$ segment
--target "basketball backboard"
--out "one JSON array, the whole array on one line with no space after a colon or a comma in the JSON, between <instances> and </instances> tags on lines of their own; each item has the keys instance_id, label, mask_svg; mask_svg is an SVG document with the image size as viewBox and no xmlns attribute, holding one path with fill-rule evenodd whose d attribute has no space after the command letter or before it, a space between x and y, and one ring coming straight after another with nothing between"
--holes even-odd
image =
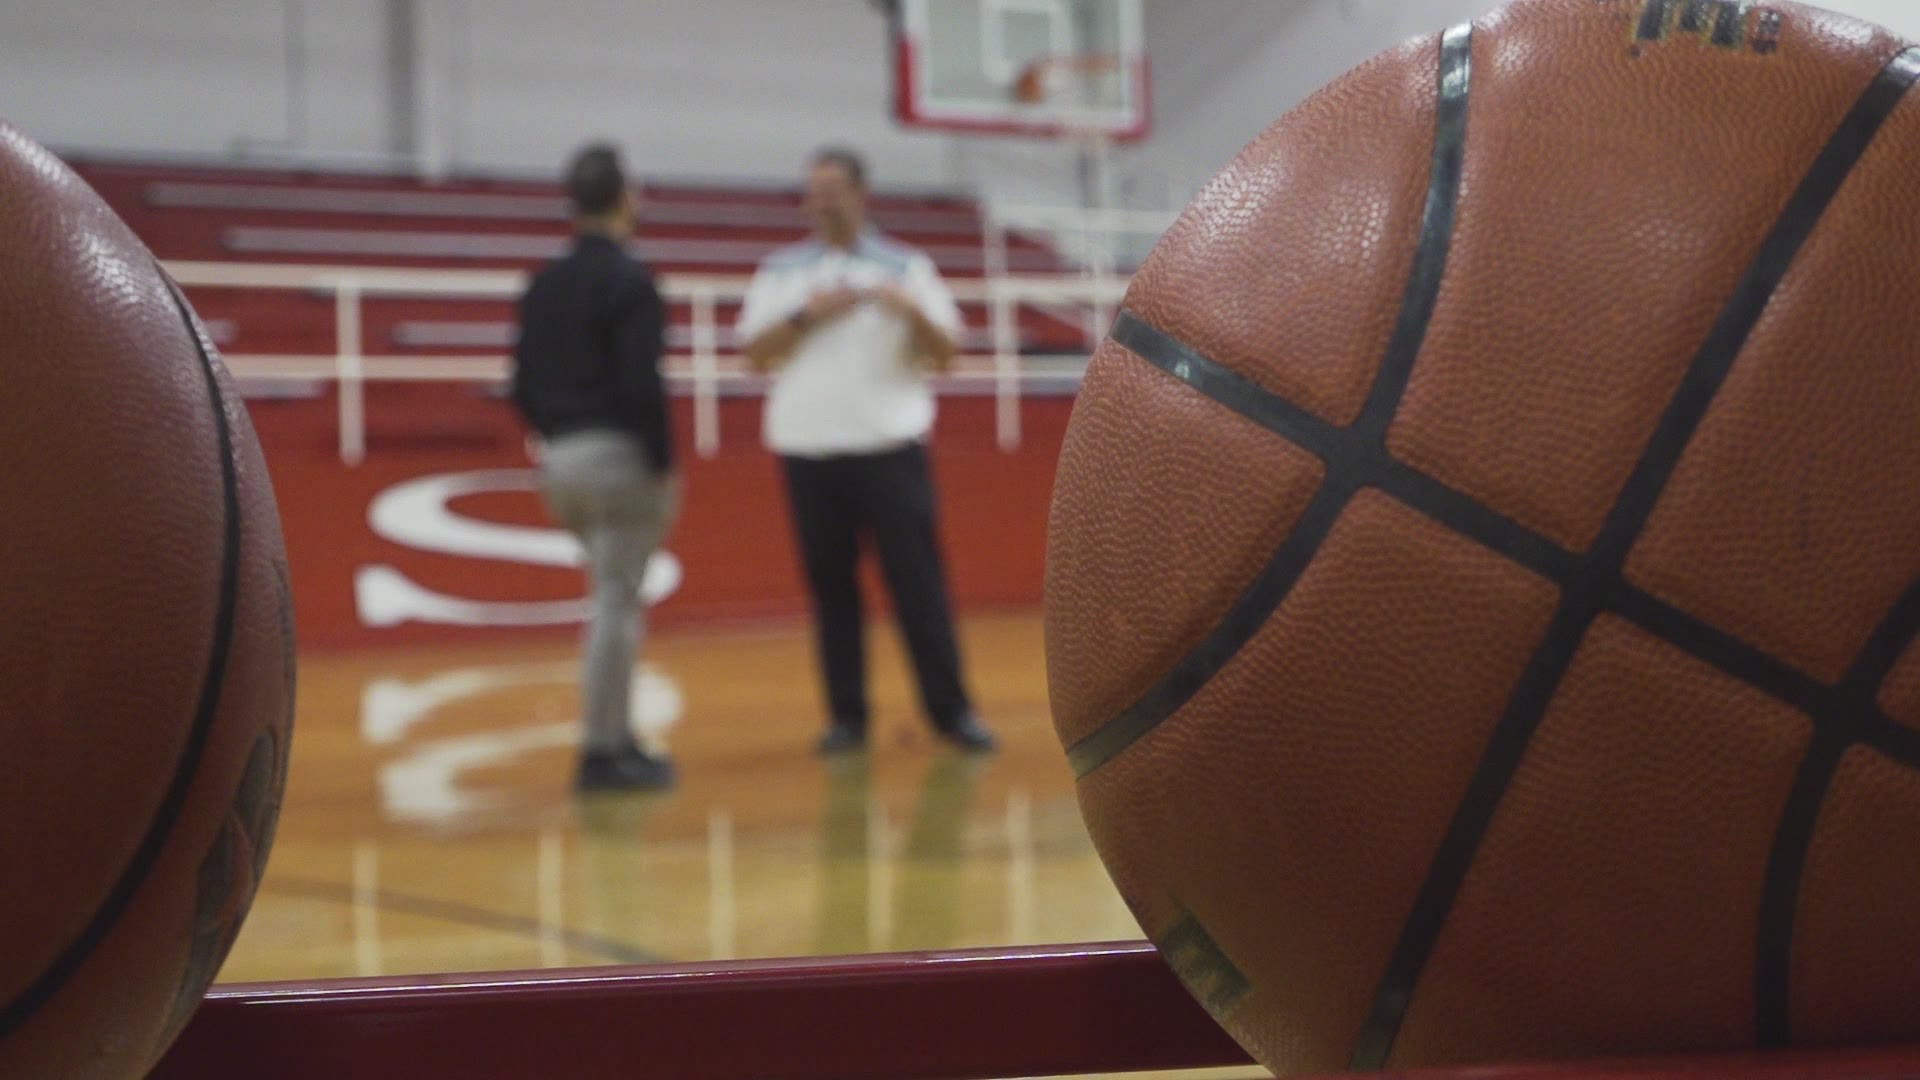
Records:
<instances>
[{"instance_id":1,"label":"basketball backboard","mask_svg":"<svg viewBox=\"0 0 1920 1080\"><path fill-rule=\"evenodd\" d=\"M1143 33L1141 0L900 0L893 19L896 50L896 109L901 121L911 126L980 132L1050 136L1095 135L1116 139L1139 139L1150 127L1150 83Z\"/></svg>"}]
</instances>

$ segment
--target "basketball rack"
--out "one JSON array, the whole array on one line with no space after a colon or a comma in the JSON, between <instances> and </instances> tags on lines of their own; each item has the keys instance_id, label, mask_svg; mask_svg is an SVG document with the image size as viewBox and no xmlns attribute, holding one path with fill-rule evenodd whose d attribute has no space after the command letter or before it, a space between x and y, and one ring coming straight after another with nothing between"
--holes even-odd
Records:
<instances>
[{"instance_id":1,"label":"basketball rack","mask_svg":"<svg viewBox=\"0 0 1920 1080\"><path fill-rule=\"evenodd\" d=\"M472 1080L662 1078L724 1080L969 1080L1247 1065L1249 1059L1191 999L1149 944L1140 942L1038 949L905 954L867 957L225 986L216 987L150 1080L203 1080L210 1077L271 1077L275 1080L448 1076ZM1451 1071L1372 1074L1414 1080L1907 1080L1920 1075L1920 1047L1482 1067Z\"/></svg>"}]
</instances>

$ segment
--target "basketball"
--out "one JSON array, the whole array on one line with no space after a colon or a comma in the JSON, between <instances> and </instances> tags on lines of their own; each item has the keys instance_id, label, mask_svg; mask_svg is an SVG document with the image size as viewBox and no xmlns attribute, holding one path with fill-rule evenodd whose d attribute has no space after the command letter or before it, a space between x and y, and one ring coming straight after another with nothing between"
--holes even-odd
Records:
<instances>
[{"instance_id":1,"label":"basketball","mask_svg":"<svg viewBox=\"0 0 1920 1080\"><path fill-rule=\"evenodd\" d=\"M288 586L276 507L256 438L203 329L148 250L77 176L15 129L0 124L0 382L0 513L0 566L7 568L0 599L0 845L8 860L0 895L0 1076L123 1078L144 1076L192 1013L232 944L266 860L285 774L292 708L293 644Z\"/></svg>"},{"instance_id":2,"label":"basketball","mask_svg":"<svg viewBox=\"0 0 1920 1080\"><path fill-rule=\"evenodd\" d=\"M1050 523L1045 620L1052 711L1093 840L1130 910L1195 997L1256 1057L1278 1073L1892 1041L1920 1036L1920 497L1920 120L1920 51L1877 27L1803 6L1653 0L1528 0L1376 57L1284 115L1206 187L1146 261L1093 362L1066 436Z\"/></svg>"}]
</instances>

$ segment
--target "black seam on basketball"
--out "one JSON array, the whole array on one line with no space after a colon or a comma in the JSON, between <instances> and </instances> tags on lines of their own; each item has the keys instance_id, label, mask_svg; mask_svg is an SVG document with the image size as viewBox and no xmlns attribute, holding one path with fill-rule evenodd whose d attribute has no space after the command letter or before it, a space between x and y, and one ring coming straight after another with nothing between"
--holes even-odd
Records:
<instances>
[{"instance_id":1,"label":"black seam on basketball","mask_svg":"<svg viewBox=\"0 0 1920 1080\"><path fill-rule=\"evenodd\" d=\"M1904 765L1920 769L1920 733L1887 716L1872 699L1878 690L1863 697L1838 686L1828 686L1772 656L1632 586L1623 586L1613 595L1610 611L1688 654L1810 716L1817 725L1843 728L1849 737Z\"/></svg>"},{"instance_id":2,"label":"black seam on basketball","mask_svg":"<svg viewBox=\"0 0 1920 1080\"><path fill-rule=\"evenodd\" d=\"M1365 438L1322 421L1124 311L1113 332L1113 340L1223 405L1326 459L1347 466L1339 506L1356 486L1375 486L1393 498L1566 587L1581 573L1581 558L1418 471L1377 454ZM1622 581L1591 600L1603 610L1610 610L1676 648L1818 719L1846 715L1846 736L1910 767L1920 768L1920 734L1869 708L1844 708L1837 700L1838 692L1760 650ZM1178 673L1179 692L1146 701L1074 749L1075 769L1108 759L1196 693L1206 678L1187 669ZM1200 651L1221 663L1247 627L1248 612L1239 608ZM1252 591L1271 598L1278 583L1301 568L1295 551L1258 581ZM1326 509L1314 507L1291 539L1309 539L1317 547L1326 523ZM1883 670L1897 660L1897 650L1885 645L1874 652ZM1545 680L1549 666L1534 675Z\"/></svg>"},{"instance_id":3,"label":"black seam on basketball","mask_svg":"<svg viewBox=\"0 0 1920 1080\"><path fill-rule=\"evenodd\" d=\"M1624 563L1709 407L1792 262L1889 115L1920 74L1920 51L1894 56L1846 115L1794 192L1692 363L1603 525L1579 577L1566 585L1561 605L1514 692L1440 846L1376 994L1374 1007L1363 1027L1352 1062L1356 1069L1376 1069L1385 1065L1421 973L1501 799L1594 618L1622 588Z\"/></svg>"},{"instance_id":4,"label":"black seam on basketball","mask_svg":"<svg viewBox=\"0 0 1920 1080\"><path fill-rule=\"evenodd\" d=\"M1273 558L1207 637L1136 703L1068 749L1068 760L1077 777L1084 777L1119 754L1186 704L1264 626L1305 570L1351 498L1356 488L1330 483L1322 486Z\"/></svg>"},{"instance_id":5,"label":"black seam on basketball","mask_svg":"<svg viewBox=\"0 0 1920 1080\"><path fill-rule=\"evenodd\" d=\"M1114 341L1222 405L1318 456L1353 463L1350 473L1387 496L1562 587L1574 579L1583 565L1580 556L1412 467L1375 453L1370 443L1305 412L1122 309L1111 334ZM1793 707L1818 716L1832 712L1835 690L1779 659L1625 581L1607 597L1606 609L1685 653ZM1920 767L1920 733L1881 716L1860 720L1860 739L1893 759Z\"/></svg>"},{"instance_id":6,"label":"black seam on basketball","mask_svg":"<svg viewBox=\"0 0 1920 1080\"><path fill-rule=\"evenodd\" d=\"M1838 763L1838 750L1858 742L1908 767L1920 769L1920 732L1904 726L1870 705L1880 682L1901 654L1902 640L1883 630L1862 654L1873 659L1874 689L1865 708L1848 708L1839 690L1634 586L1622 583L1606 598L1608 611L1689 655L1816 719L1822 726L1822 747L1832 743L1831 762ZM1238 413L1306 449L1350 461L1368 453L1365 443L1284 401L1123 311L1112 337L1144 359ZM1579 557L1402 463L1370 460L1366 464L1381 470L1370 486L1564 587L1579 571ZM1798 781L1788 814L1772 859L1779 869L1764 904L1762 923L1781 944L1762 955L1761 978L1784 980L1787 937L1777 927L1791 924L1792 903L1804 850L1828 777L1817 770ZM1173 711L1199 689L1200 683L1187 679L1175 703L1157 702L1137 716L1126 716L1074 750L1097 762L1152 726L1148 720L1159 710ZM1920 586L1915 586L1888 623L1909 635L1920 618ZM1762 1031L1784 1022L1784 995L1761 993ZM1310 531L1317 546L1325 513L1311 507L1295 532ZM1238 625L1244 616L1236 610L1225 622ZM1272 587L1263 580L1253 591Z\"/></svg>"},{"instance_id":7,"label":"black seam on basketball","mask_svg":"<svg viewBox=\"0 0 1920 1080\"><path fill-rule=\"evenodd\" d=\"M1076 776L1083 777L1111 760L1176 712L1256 634L1287 596L1355 492L1383 476L1385 433L1427 333L1450 248L1460 184L1471 68L1471 24L1463 24L1442 35L1432 165L1420 239L1394 334L1359 420L1345 431L1314 417L1122 310L1110 338L1203 393L1321 456L1329 469L1323 484L1281 547L1207 638L1129 708L1071 746L1066 753Z\"/></svg>"},{"instance_id":8,"label":"black seam on basketball","mask_svg":"<svg viewBox=\"0 0 1920 1080\"><path fill-rule=\"evenodd\" d=\"M1829 729L1816 733L1795 775L1770 852L1760 899L1755 968L1756 1041L1763 1047L1782 1047L1790 1040L1790 955L1799 888L1818 815L1847 745L1846 737Z\"/></svg>"},{"instance_id":9,"label":"black seam on basketball","mask_svg":"<svg viewBox=\"0 0 1920 1080\"><path fill-rule=\"evenodd\" d=\"M1920 633L1920 581L1916 581L1900 596L1858 654L1839 687L1843 690L1872 702L1905 652Z\"/></svg>"},{"instance_id":10,"label":"black seam on basketball","mask_svg":"<svg viewBox=\"0 0 1920 1080\"><path fill-rule=\"evenodd\" d=\"M1110 339L1222 405L1328 462L1353 488L1374 487L1402 503L1557 583L1568 581L1579 568L1580 557L1468 496L1387 455L1379 439L1370 433L1333 426L1255 384L1124 310L1118 314Z\"/></svg>"},{"instance_id":11,"label":"black seam on basketball","mask_svg":"<svg viewBox=\"0 0 1920 1080\"><path fill-rule=\"evenodd\" d=\"M1404 505L1563 587L1581 570L1581 557L1412 467L1375 453L1369 442L1312 415L1192 349L1123 309L1116 320L1112 340L1218 403L1320 457L1358 463L1349 473ZM1835 690L1759 649L1624 581L1607 599L1606 609L1689 655L1789 705L1818 716L1833 712ZM1920 766L1920 733L1878 715L1860 720L1860 739L1895 760ZM1889 669L1898 656L1882 656L1883 666Z\"/></svg>"},{"instance_id":12,"label":"black seam on basketball","mask_svg":"<svg viewBox=\"0 0 1920 1080\"><path fill-rule=\"evenodd\" d=\"M1427 199L1423 213L1421 236L1396 325L1379 373L1354 429L1380 444L1383 454L1386 431L1403 397L1434 313L1451 248L1462 182L1472 70L1472 23L1452 27L1442 36L1434 134Z\"/></svg>"},{"instance_id":13,"label":"black seam on basketball","mask_svg":"<svg viewBox=\"0 0 1920 1080\"><path fill-rule=\"evenodd\" d=\"M57 994L113 929L156 864L185 805L218 712L232 643L237 605L241 541L241 519L233 441L214 364L200 335L195 331L190 309L175 285L161 272L200 357L216 421L223 487L224 522L220 585L212 643L192 724L171 781L141 843L113 887L79 935L18 996L0 1009L0 1039L15 1031Z\"/></svg>"},{"instance_id":14,"label":"black seam on basketball","mask_svg":"<svg viewBox=\"0 0 1920 1080\"><path fill-rule=\"evenodd\" d=\"M1324 459L1351 448L1351 432L1324 420L1270 392L1145 321L1126 308L1119 311L1108 338L1211 399Z\"/></svg>"},{"instance_id":15,"label":"black seam on basketball","mask_svg":"<svg viewBox=\"0 0 1920 1080\"><path fill-rule=\"evenodd\" d=\"M1888 115L1920 74L1920 50L1896 56L1856 103L1807 173L1694 360L1588 556L1577 556L1461 494L1367 446L1356 428L1344 430L1313 417L1123 310L1113 340L1211 398L1328 460L1329 475L1317 499L1345 503L1354 492L1369 485L1561 585L1563 604L1518 685L1404 930L1354 1054L1353 1068L1379 1068L1385 1063L1423 967L1502 793L1594 618L1609 609L1669 644L1813 716L1827 742L1866 745L1907 766L1920 768L1920 735L1885 716L1870 699L1852 709L1839 709L1835 699L1841 692L1624 582L1624 563L1683 452L1795 256ZM1155 709L1137 707L1069 750L1077 772L1082 777L1151 729L1198 690L1217 665L1196 680L1192 671L1176 672L1182 692L1160 698ZM1212 637L1201 649L1224 663L1257 630L1238 628L1230 649ZM1816 813L1825 786L1815 770L1797 786ZM1890 668L1899 650L1885 645L1874 653ZM1275 587L1265 573L1245 598ZM1419 261L1407 303L1413 304L1422 266ZM1241 628L1247 612L1237 609L1228 619ZM1275 562L1295 562L1284 545ZM1920 627L1920 597L1909 620ZM1393 377L1390 363L1383 364L1381 383ZM1459 87L1463 108L1467 86L1463 71Z\"/></svg>"},{"instance_id":16,"label":"black seam on basketball","mask_svg":"<svg viewBox=\"0 0 1920 1080\"><path fill-rule=\"evenodd\" d=\"M1698 660L1826 723L1847 712L1837 700L1840 691L1633 586L1622 583L1605 598L1606 609ZM1351 433L1326 424L1149 326L1130 313L1122 312L1113 335L1117 342L1220 403L1306 449L1353 463L1369 451ZM1381 471L1370 484L1402 503L1563 586L1578 572L1579 557L1402 463L1366 461ZM1920 769L1920 734L1873 709L1855 713L1838 735L1822 727L1842 747L1857 741L1904 765ZM1179 708L1205 680L1188 677L1175 699L1146 702L1074 749L1088 761L1105 760L1152 726L1154 716ZM1299 526L1317 546L1326 523L1317 508L1310 510ZM1803 780L1796 797L1807 808L1817 807L1824 780L1810 787ZM1782 908L1777 887L1769 893L1767 926L1778 924ZM1799 852L1787 845L1793 856L1774 859L1796 881ZM1811 815L1796 830L1783 826L1783 837L1810 835ZM1899 653L1884 646L1877 653L1888 668ZM1226 621L1240 627L1245 616L1237 609ZM1263 577L1253 591L1267 593L1273 586ZM1201 650L1213 655L1222 646L1211 640ZM1762 971L1785 971L1777 962ZM1076 770L1084 762L1074 755Z\"/></svg>"},{"instance_id":17,"label":"black seam on basketball","mask_svg":"<svg viewBox=\"0 0 1920 1080\"><path fill-rule=\"evenodd\" d=\"M1862 648L1840 683L1826 692L1830 697L1814 715L1818 727L1782 813L1770 855L1761 900L1756 963L1756 1027L1759 1044L1770 1047L1788 1046L1792 1040L1790 979L1792 947L1801 882L1820 812L1845 753L1855 745L1866 745L1909 767L1920 768L1920 733L1898 724L1882 712L1876 699L1897 661L1920 634L1920 581L1916 581L1897 601Z\"/></svg>"},{"instance_id":18,"label":"black seam on basketball","mask_svg":"<svg viewBox=\"0 0 1920 1080\"><path fill-rule=\"evenodd\" d=\"M1795 708L1813 713L1826 705L1830 696L1829 688L1787 664L1633 586L1624 584L1612 597L1609 610L1644 631Z\"/></svg>"}]
</instances>

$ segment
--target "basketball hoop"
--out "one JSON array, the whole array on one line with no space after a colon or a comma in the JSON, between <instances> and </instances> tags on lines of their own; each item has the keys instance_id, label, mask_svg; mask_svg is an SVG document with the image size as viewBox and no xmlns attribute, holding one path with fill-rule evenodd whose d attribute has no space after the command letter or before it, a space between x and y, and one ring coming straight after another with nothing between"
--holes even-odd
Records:
<instances>
[{"instance_id":1,"label":"basketball hoop","mask_svg":"<svg viewBox=\"0 0 1920 1080\"><path fill-rule=\"evenodd\" d=\"M1113 53L1088 53L1043 57L1027 65L1011 86L1013 99L1023 106L1053 106L1064 114L1091 109L1113 96L1110 80L1117 80L1123 73L1122 57Z\"/></svg>"},{"instance_id":2,"label":"basketball hoop","mask_svg":"<svg viewBox=\"0 0 1920 1080\"><path fill-rule=\"evenodd\" d=\"M997 135L1018 135L1054 139L1100 134L1113 143L1144 139L1151 125L1151 93L1142 0L898 0L900 15L894 22L897 115L907 125Z\"/></svg>"}]
</instances>

